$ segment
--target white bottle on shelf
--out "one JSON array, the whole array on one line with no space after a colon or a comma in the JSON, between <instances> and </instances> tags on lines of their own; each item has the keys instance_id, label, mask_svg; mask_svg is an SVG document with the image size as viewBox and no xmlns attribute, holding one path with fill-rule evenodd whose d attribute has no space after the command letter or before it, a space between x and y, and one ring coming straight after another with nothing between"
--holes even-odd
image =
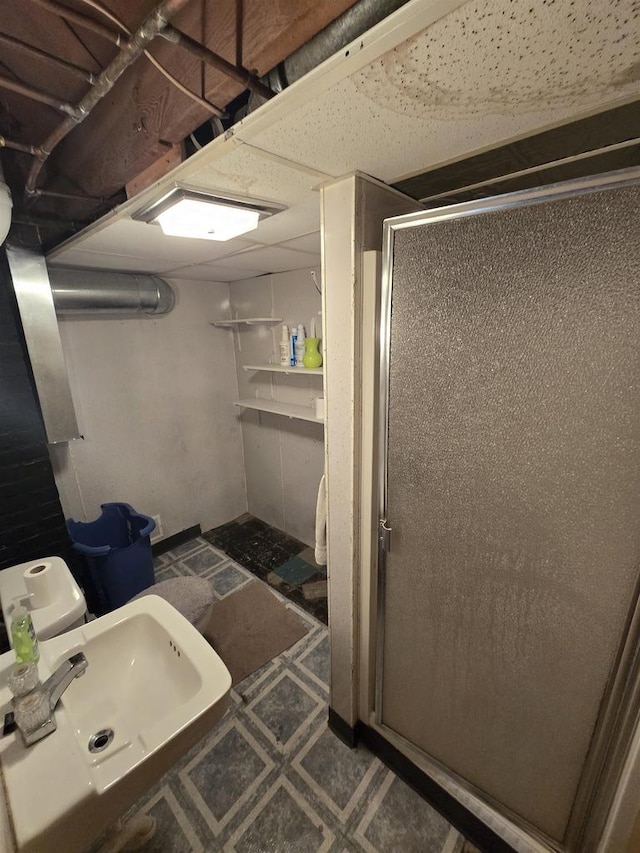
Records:
<instances>
[{"instance_id":1,"label":"white bottle on shelf","mask_svg":"<svg viewBox=\"0 0 640 853\"><path fill-rule=\"evenodd\" d=\"M303 363L303 359L305 351L305 334L303 325L298 325L297 330L297 334L295 348L296 367L304 367Z\"/></svg>"},{"instance_id":2,"label":"white bottle on shelf","mask_svg":"<svg viewBox=\"0 0 640 853\"><path fill-rule=\"evenodd\" d=\"M282 333L279 348L279 359L280 365L285 367L289 366L290 360L290 345L288 327L285 323L282 326Z\"/></svg>"}]
</instances>

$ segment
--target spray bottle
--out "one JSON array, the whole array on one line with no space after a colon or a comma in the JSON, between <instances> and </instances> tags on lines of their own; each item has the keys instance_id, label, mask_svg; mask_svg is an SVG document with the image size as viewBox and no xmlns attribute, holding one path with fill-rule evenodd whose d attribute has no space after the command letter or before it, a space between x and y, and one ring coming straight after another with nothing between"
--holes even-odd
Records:
<instances>
[{"instance_id":1,"label":"spray bottle","mask_svg":"<svg viewBox=\"0 0 640 853\"><path fill-rule=\"evenodd\" d=\"M283 323L281 338L279 346L279 362L281 366L285 367L289 366L290 359L289 352L290 343L289 342L289 337L288 326Z\"/></svg>"},{"instance_id":2,"label":"spray bottle","mask_svg":"<svg viewBox=\"0 0 640 853\"><path fill-rule=\"evenodd\" d=\"M305 333L303 325L298 325L297 330L297 334L295 348L296 367L304 367L303 363L303 359L305 351Z\"/></svg>"}]
</instances>

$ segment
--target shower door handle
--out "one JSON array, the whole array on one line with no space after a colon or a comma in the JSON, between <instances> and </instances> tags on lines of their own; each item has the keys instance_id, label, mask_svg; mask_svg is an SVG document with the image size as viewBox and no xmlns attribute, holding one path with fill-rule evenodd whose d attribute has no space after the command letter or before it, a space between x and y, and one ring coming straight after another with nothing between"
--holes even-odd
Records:
<instances>
[{"instance_id":1,"label":"shower door handle","mask_svg":"<svg viewBox=\"0 0 640 853\"><path fill-rule=\"evenodd\" d=\"M387 523L387 519L379 519L379 526L378 530L379 542L382 550L386 553L390 553L391 543L391 538L392 528L389 527Z\"/></svg>"}]
</instances>

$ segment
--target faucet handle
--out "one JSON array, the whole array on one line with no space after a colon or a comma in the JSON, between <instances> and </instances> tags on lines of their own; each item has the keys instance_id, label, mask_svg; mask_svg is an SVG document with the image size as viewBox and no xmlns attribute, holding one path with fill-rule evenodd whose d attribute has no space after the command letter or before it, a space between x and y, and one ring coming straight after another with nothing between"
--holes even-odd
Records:
<instances>
[{"instance_id":1,"label":"faucet handle","mask_svg":"<svg viewBox=\"0 0 640 853\"><path fill-rule=\"evenodd\" d=\"M14 700L14 710L16 723L22 732L27 733L33 733L43 726L48 720L50 716L50 711L48 697L42 690L37 689L27 695Z\"/></svg>"},{"instance_id":2,"label":"faucet handle","mask_svg":"<svg viewBox=\"0 0 640 853\"><path fill-rule=\"evenodd\" d=\"M54 710L63 693L75 678L83 674L89 664L83 652L78 652L64 661L46 681L43 685L25 697L14 700L15 719L23 737L24 742L27 747L55 731L56 725Z\"/></svg>"},{"instance_id":3,"label":"faucet handle","mask_svg":"<svg viewBox=\"0 0 640 853\"><path fill-rule=\"evenodd\" d=\"M34 661L15 664L9 676L8 683L10 691L14 697L20 697L25 696L33 691L40 683L37 665Z\"/></svg>"}]
</instances>

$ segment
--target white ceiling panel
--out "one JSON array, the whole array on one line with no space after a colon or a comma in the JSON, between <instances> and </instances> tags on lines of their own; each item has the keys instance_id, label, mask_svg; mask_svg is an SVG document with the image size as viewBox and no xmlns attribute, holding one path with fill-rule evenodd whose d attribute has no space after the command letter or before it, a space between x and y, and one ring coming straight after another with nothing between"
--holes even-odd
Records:
<instances>
[{"instance_id":1,"label":"white ceiling panel","mask_svg":"<svg viewBox=\"0 0 640 853\"><path fill-rule=\"evenodd\" d=\"M90 269L101 269L134 272L161 273L176 267L175 261L161 258L148 259L143 261L139 258L131 257L122 255L83 251L69 248L54 259L47 259L47 263L52 266L73 267L78 267Z\"/></svg>"},{"instance_id":2,"label":"white ceiling panel","mask_svg":"<svg viewBox=\"0 0 640 853\"><path fill-rule=\"evenodd\" d=\"M332 176L296 165L291 165L274 155L260 151L243 143L226 155L204 166L191 176L186 183L199 189L227 191L251 198L269 200L290 206L306 196L315 187Z\"/></svg>"},{"instance_id":3,"label":"white ceiling panel","mask_svg":"<svg viewBox=\"0 0 640 853\"><path fill-rule=\"evenodd\" d=\"M251 240L240 238L222 242L170 236L165 235L159 225L149 224L125 218L109 224L99 232L88 236L73 246L83 251L94 251L123 254L143 260L153 259L157 256L171 260L174 266L212 261L250 247L255 243Z\"/></svg>"},{"instance_id":4,"label":"white ceiling panel","mask_svg":"<svg viewBox=\"0 0 640 853\"><path fill-rule=\"evenodd\" d=\"M255 270L239 269L232 266L215 264L213 265L193 265L174 270L167 274L166 278L218 282L228 282L258 276L263 274L263 270Z\"/></svg>"},{"instance_id":5,"label":"white ceiling panel","mask_svg":"<svg viewBox=\"0 0 640 853\"><path fill-rule=\"evenodd\" d=\"M247 128L251 143L324 172L342 174L359 170L389 182L507 140L638 95L640 86L633 69L637 67L637 0L620 0L615 4L604 4L599 0L575 0L571 3L514 3L509 0L476 0L469 2L351 76L299 107L256 136Z\"/></svg>"},{"instance_id":6,"label":"white ceiling panel","mask_svg":"<svg viewBox=\"0 0 640 853\"><path fill-rule=\"evenodd\" d=\"M314 232L280 244L280 248L288 248L311 253L319 255L321 251L321 235L319 230Z\"/></svg>"},{"instance_id":7,"label":"white ceiling panel","mask_svg":"<svg viewBox=\"0 0 640 853\"><path fill-rule=\"evenodd\" d=\"M279 272L315 266L320 263L320 254L301 252L276 246L270 246L248 250L225 260L226 265L235 266L239 269L260 269L264 272Z\"/></svg>"},{"instance_id":8,"label":"white ceiling panel","mask_svg":"<svg viewBox=\"0 0 640 853\"><path fill-rule=\"evenodd\" d=\"M234 257L241 252L264 245L268 247L283 240L300 234L304 235L319 228L319 194L309 190L306 198L294 206L263 220L251 234L252 239L237 238L222 242L165 236L159 226L139 222L129 218L115 219L107 223L99 230L86 234L55 253L55 263L59 265L100 267L100 257L109 255L103 268L145 271L157 271L204 264ZM302 261L295 252L286 255L295 267L282 267L282 255L278 259L278 269L264 266L264 260L246 265L246 259L241 264L257 274L304 267L306 258ZM305 251L320 252L319 242L305 238L303 243L289 247ZM125 266L119 266L120 260L113 260L114 255L117 259L124 257ZM318 262L315 258L308 263L313 264ZM264 258L272 258L268 253Z\"/></svg>"},{"instance_id":9,"label":"white ceiling panel","mask_svg":"<svg viewBox=\"0 0 640 853\"><path fill-rule=\"evenodd\" d=\"M261 243L271 245L290 240L301 235L305 235L320 229L320 197L318 192L311 192L306 198L287 210L261 222L257 231L257 240Z\"/></svg>"}]
</instances>

